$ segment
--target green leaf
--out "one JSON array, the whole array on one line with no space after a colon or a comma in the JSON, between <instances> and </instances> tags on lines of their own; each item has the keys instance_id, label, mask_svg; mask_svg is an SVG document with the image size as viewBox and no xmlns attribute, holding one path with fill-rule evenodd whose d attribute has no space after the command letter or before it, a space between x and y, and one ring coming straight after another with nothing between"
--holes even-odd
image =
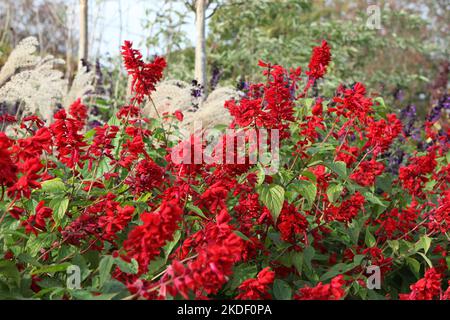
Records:
<instances>
[{"instance_id":1,"label":"green leaf","mask_svg":"<svg viewBox=\"0 0 450 320\"><path fill-rule=\"evenodd\" d=\"M128 263L119 257L114 259L114 263L119 267L122 272L132 274L137 274L139 266L136 260L134 259L132 259L130 263Z\"/></svg>"},{"instance_id":2,"label":"green leaf","mask_svg":"<svg viewBox=\"0 0 450 320\"><path fill-rule=\"evenodd\" d=\"M327 163L325 164L328 168L334 172L342 179L347 179L348 174L347 173L347 168L345 162L341 161L336 161L338 162Z\"/></svg>"},{"instance_id":3,"label":"green leaf","mask_svg":"<svg viewBox=\"0 0 450 320\"><path fill-rule=\"evenodd\" d=\"M274 222L276 223L283 206L285 195L285 190L280 185L273 185L267 186L263 186L260 188L260 199L264 205L268 208L272 215Z\"/></svg>"},{"instance_id":4,"label":"green leaf","mask_svg":"<svg viewBox=\"0 0 450 320\"><path fill-rule=\"evenodd\" d=\"M432 239L427 236L428 235L423 235L420 239L416 244L415 246L415 250L418 251L421 249L423 249L425 254L427 253L431 245Z\"/></svg>"},{"instance_id":5,"label":"green leaf","mask_svg":"<svg viewBox=\"0 0 450 320\"><path fill-rule=\"evenodd\" d=\"M420 274L420 264L417 260L410 257L406 257L405 262L406 260L406 263L417 278L419 278Z\"/></svg>"},{"instance_id":6,"label":"green leaf","mask_svg":"<svg viewBox=\"0 0 450 320\"><path fill-rule=\"evenodd\" d=\"M205 219L207 219L207 218L200 208L196 206L191 203L187 203L186 206L187 209L192 211L194 212L201 217Z\"/></svg>"},{"instance_id":7,"label":"green leaf","mask_svg":"<svg viewBox=\"0 0 450 320\"><path fill-rule=\"evenodd\" d=\"M53 211L53 216L55 220L55 221L59 223L63 218L64 217L69 205L69 199L67 198L55 198L50 201L49 206Z\"/></svg>"},{"instance_id":8,"label":"green leaf","mask_svg":"<svg viewBox=\"0 0 450 320\"><path fill-rule=\"evenodd\" d=\"M181 237L181 232L178 230L177 230L174 235L174 237L172 241L166 244L166 245L164 248L165 256L167 260L172 251L177 244Z\"/></svg>"},{"instance_id":9,"label":"green leaf","mask_svg":"<svg viewBox=\"0 0 450 320\"><path fill-rule=\"evenodd\" d=\"M251 241L246 235L241 232L237 230L232 231L242 239L246 241Z\"/></svg>"},{"instance_id":10,"label":"green leaf","mask_svg":"<svg viewBox=\"0 0 450 320\"><path fill-rule=\"evenodd\" d=\"M311 262L315 255L315 249L311 246L309 246L305 248L303 252L303 260L306 266L310 269L312 269L312 265Z\"/></svg>"},{"instance_id":11,"label":"green leaf","mask_svg":"<svg viewBox=\"0 0 450 320\"><path fill-rule=\"evenodd\" d=\"M374 236L370 233L369 229L366 229L365 238L365 242L366 246L370 248L375 246L376 244L376 240Z\"/></svg>"},{"instance_id":12,"label":"green leaf","mask_svg":"<svg viewBox=\"0 0 450 320\"><path fill-rule=\"evenodd\" d=\"M381 206L386 207L386 206L380 199L370 192L365 192L364 195L365 199L370 202L374 204L377 204Z\"/></svg>"},{"instance_id":13,"label":"green leaf","mask_svg":"<svg viewBox=\"0 0 450 320\"><path fill-rule=\"evenodd\" d=\"M292 295L292 290L288 283L282 280L278 279L275 279L273 287L273 291L275 299L280 300L290 300Z\"/></svg>"},{"instance_id":14,"label":"green leaf","mask_svg":"<svg viewBox=\"0 0 450 320\"><path fill-rule=\"evenodd\" d=\"M110 274L113 264L114 266L115 259L111 256L104 256L101 260L99 264L99 286L102 287L105 282L110 278Z\"/></svg>"},{"instance_id":15,"label":"green leaf","mask_svg":"<svg viewBox=\"0 0 450 320\"><path fill-rule=\"evenodd\" d=\"M297 181L296 181L294 185L293 185L297 192L305 198L310 205L314 203L317 193L317 189L316 185L312 182L307 180L299 180Z\"/></svg>"},{"instance_id":16,"label":"green leaf","mask_svg":"<svg viewBox=\"0 0 450 320\"><path fill-rule=\"evenodd\" d=\"M61 264L58 264L46 266L44 266L32 272L33 275L41 274L46 273L55 273L59 272L66 271L69 266L71 266L71 263L65 263Z\"/></svg>"},{"instance_id":17,"label":"green leaf","mask_svg":"<svg viewBox=\"0 0 450 320\"><path fill-rule=\"evenodd\" d=\"M433 268L433 265L431 261L424 253L420 252L417 253L422 256L424 260L428 265L431 268Z\"/></svg>"},{"instance_id":18,"label":"green leaf","mask_svg":"<svg viewBox=\"0 0 450 320\"><path fill-rule=\"evenodd\" d=\"M60 178L55 178L57 179L48 180L41 183L41 190L45 192L54 193L62 193L66 191L66 187L64 183Z\"/></svg>"},{"instance_id":19,"label":"green leaf","mask_svg":"<svg viewBox=\"0 0 450 320\"><path fill-rule=\"evenodd\" d=\"M257 181L257 186L261 186L264 183L265 179L265 171L262 165L258 161Z\"/></svg>"},{"instance_id":20,"label":"green leaf","mask_svg":"<svg viewBox=\"0 0 450 320\"><path fill-rule=\"evenodd\" d=\"M303 261L303 255L299 252L293 252L292 257L292 262L294 266L300 275L302 273Z\"/></svg>"},{"instance_id":21,"label":"green leaf","mask_svg":"<svg viewBox=\"0 0 450 320\"><path fill-rule=\"evenodd\" d=\"M343 186L340 184L333 184L335 185L330 185L327 190L327 193L328 199L331 203L335 203L336 201L340 196L343 190Z\"/></svg>"},{"instance_id":22,"label":"green leaf","mask_svg":"<svg viewBox=\"0 0 450 320\"><path fill-rule=\"evenodd\" d=\"M19 286L21 277L19 272L16 266L12 261L4 260L0 262L0 275L2 275L8 279L13 280L15 284Z\"/></svg>"}]
</instances>

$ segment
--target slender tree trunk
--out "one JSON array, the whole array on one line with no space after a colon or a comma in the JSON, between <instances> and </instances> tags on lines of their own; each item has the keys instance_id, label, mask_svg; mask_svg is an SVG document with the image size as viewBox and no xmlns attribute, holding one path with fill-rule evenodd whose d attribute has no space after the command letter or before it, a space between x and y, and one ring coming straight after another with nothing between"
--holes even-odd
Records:
<instances>
[{"instance_id":1,"label":"slender tree trunk","mask_svg":"<svg viewBox=\"0 0 450 320\"><path fill-rule=\"evenodd\" d=\"M82 65L83 61L87 61L88 55L88 0L80 0L80 27L79 48L79 52L78 56L79 62L79 70Z\"/></svg>"},{"instance_id":2,"label":"slender tree trunk","mask_svg":"<svg viewBox=\"0 0 450 320\"><path fill-rule=\"evenodd\" d=\"M200 84L204 86L205 98L207 93L206 66L206 47L205 30L206 26L205 21L205 14L208 0L196 0L196 32L197 34L196 39L195 62L195 78Z\"/></svg>"}]
</instances>

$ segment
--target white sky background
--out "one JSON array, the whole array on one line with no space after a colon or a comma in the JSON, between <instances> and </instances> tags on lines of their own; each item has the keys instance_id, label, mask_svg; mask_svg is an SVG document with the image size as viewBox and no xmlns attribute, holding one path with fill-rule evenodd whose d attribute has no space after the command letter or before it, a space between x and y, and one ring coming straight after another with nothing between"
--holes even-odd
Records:
<instances>
[{"instance_id":1,"label":"white sky background","mask_svg":"<svg viewBox=\"0 0 450 320\"><path fill-rule=\"evenodd\" d=\"M118 55L120 51L120 45L125 40L133 41L136 47L145 48L145 31L143 27L146 9L161 10L164 4L164 0L89 0L90 40L90 56L93 57L109 55L114 56ZM193 44L195 37L195 14L191 12L183 29L186 33L190 42ZM73 9L69 15L71 19L70 23L78 30L78 10L79 0L66 0ZM177 9L182 10L187 10L184 5L180 2ZM142 51L145 56L145 50Z\"/></svg>"}]
</instances>

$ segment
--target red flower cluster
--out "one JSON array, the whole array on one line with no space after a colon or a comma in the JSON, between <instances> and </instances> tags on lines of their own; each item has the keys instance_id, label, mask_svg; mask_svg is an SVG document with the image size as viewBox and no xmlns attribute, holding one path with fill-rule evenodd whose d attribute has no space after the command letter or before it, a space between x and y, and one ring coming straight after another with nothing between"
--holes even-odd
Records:
<instances>
[{"instance_id":1,"label":"red flower cluster","mask_svg":"<svg viewBox=\"0 0 450 320\"><path fill-rule=\"evenodd\" d=\"M153 189L161 186L164 176L164 170L153 161L153 160L149 158L140 161L137 165L134 170L134 174L124 182L131 187L134 194L139 195L146 192L149 192Z\"/></svg>"},{"instance_id":2,"label":"red flower cluster","mask_svg":"<svg viewBox=\"0 0 450 320\"><path fill-rule=\"evenodd\" d=\"M417 220L420 211L417 208L417 202L413 201L408 208L401 210L397 208L392 209L392 210L382 214L375 220L374 225L377 225L379 227L375 233L380 240L384 241L387 239L394 239L402 237L409 239L408 232L413 229L417 224Z\"/></svg>"},{"instance_id":3,"label":"red flower cluster","mask_svg":"<svg viewBox=\"0 0 450 320\"><path fill-rule=\"evenodd\" d=\"M362 123L366 123L370 117L368 115L373 112L372 106L373 104L372 99L366 97L366 90L365 86L361 83L356 83L352 88L348 88L340 87L337 91L339 95L332 99L336 106L329 107L327 112L335 112L339 116L343 116L346 118L350 119L348 124L352 123L352 120L357 119Z\"/></svg>"},{"instance_id":4,"label":"red flower cluster","mask_svg":"<svg viewBox=\"0 0 450 320\"><path fill-rule=\"evenodd\" d=\"M368 118L367 131L367 135L368 140L364 148L373 148L373 152L375 156L381 153L386 151L392 143L395 138L402 132L402 125L401 121L397 118L395 114L387 114L387 120L382 119L374 122L372 118Z\"/></svg>"},{"instance_id":5,"label":"red flower cluster","mask_svg":"<svg viewBox=\"0 0 450 320\"><path fill-rule=\"evenodd\" d=\"M84 153L84 149L87 145L82 134L81 133L84 127L86 119L86 107L81 104L80 100L77 100L70 108L70 113L71 117L67 116L66 111L63 109L57 112L54 117L55 122L49 126L54 139L54 144L58 152L58 159L70 168L75 168L76 165L83 166L83 160L85 160Z\"/></svg>"},{"instance_id":6,"label":"red flower cluster","mask_svg":"<svg viewBox=\"0 0 450 320\"><path fill-rule=\"evenodd\" d=\"M295 89L301 72L300 68L289 72L278 65L270 65L260 62L260 66L267 68L265 73L269 79L265 87L262 84L252 85L249 90L246 97L242 98L239 103L233 100L228 101L224 104L234 119L234 123L242 127L251 127L249 128L262 127L268 129L280 129L280 137L284 138L288 136L287 130L288 126L287 122L293 120L293 109L294 103L291 90Z\"/></svg>"},{"instance_id":7,"label":"red flower cluster","mask_svg":"<svg viewBox=\"0 0 450 320\"><path fill-rule=\"evenodd\" d=\"M122 48L122 54L125 66L129 74L132 78L132 84L131 82L132 90L135 95L133 99L139 104L143 101L144 97L150 95L151 92L155 90L155 84L162 79L164 70L166 66L166 61L161 57L157 57L150 63L145 63L142 59L142 54L137 50L132 48L132 43L126 40Z\"/></svg>"},{"instance_id":8,"label":"red flower cluster","mask_svg":"<svg viewBox=\"0 0 450 320\"><path fill-rule=\"evenodd\" d=\"M429 177L427 175L431 174L437 165L435 152L433 151L424 156L416 157L411 158L408 166L401 167L399 170L399 180L401 181L403 188L407 190L410 194L415 196L422 197L424 196L423 189L424 185L429 181Z\"/></svg>"},{"instance_id":9,"label":"red flower cluster","mask_svg":"<svg viewBox=\"0 0 450 320\"><path fill-rule=\"evenodd\" d=\"M49 208L44 206L45 202L41 201L36 208L36 214L29 216L27 220L23 221L21 225L25 227L25 232L28 234L33 233L37 236L39 232L45 232L46 230L47 219L52 218L53 211Z\"/></svg>"},{"instance_id":10,"label":"red flower cluster","mask_svg":"<svg viewBox=\"0 0 450 320\"><path fill-rule=\"evenodd\" d=\"M341 300L346 294L344 288L345 282L343 278L343 275L339 275L331 280L330 284L325 284L320 283L314 287L307 287L299 289L297 294L295 295L294 299L299 300Z\"/></svg>"},{"instance_id":11,"label":"red flower cluster","mask_svg":"<svg viewBox=\"0 0 450 320\"><path fill-rule=\"evenodd\" d=\"M281 234L281 238L285 241L293 243L299 243L297 242L305 237L305 232L308 226L308 222L304 216L298 211L294 205L286 202L284 204L277 223Z\"/></svg>"},{"instance_id":12,"label":"red flower cluster","mask_svg":"<svg viewBox=\"0 0 450 320\"><path fill-rule=\"evenodd\" d=\"M228 276L232 275L232 269L235 263L240 260L243 249L243 240L233 232L233 228L229 224L231 218L226 211L222 211L217 217L217 222L211 222L207 224L203 230L197 233L192 237L191 242L194 247L195 252L194 259L184 265L176 259L167 270L166 275L160 279L161 287L160 294L164 295L167 293L173 296L180 294L185 298L189 298L189 292L193 292L198 299L206 294L213 294L218 292L226 281Z\"/></svg>"},{"instance_id":13,"label":"red flower cluster","mask_svg":"<svg viewBox=\"0 0 450 320\"><path fill-rule=\"evenodd\" d=\"M14 184L17 179L17 167L12 160L11 155L8 149L11 147L12 143L8 137L2 132L0 132L0 186L5 187L10 187Z\"/></svg>"},{"instance_id":14,"label":"red flower cluster","mask_svg":"<svg viewBox=\"0 0 450 320\"><path fill-rule=\"evenodd\" d=\"M438 200L438 205L428 214L429 220L428 229L434 232L440 232L444 234L450 230L450 190L446 190L441 196Z\"/></svg>"},{"instance_id":15,"label":"red flower cluster","mask_svg":"<svg viewBox=\"0 0 450 320\"><path fill-rule=\"evenodd\" d=\"M377 176L381 175L385 168L384 164L373 159L369 161L364 161L360 163L357 169L354 173L350 175L350 178L362 186L370 186L374 184Z\"/></svg>"},{"instance_id":16,"label":"red flower cluster","mask_svg":"<svg viewBox=\"0 0 450 320\"><path fill-rule=\"evenodd\" d=\"M89 242L89 246L93 249L99 250L103 248L103 242L108 241L113 244L117 237L117 233L125 228L131 220L135 209L131 206L125 206L122 208L118 202L113 200L117 197L111 193L99 199L97 203L85 209L83 213L69 225L60 232L68 243L77 246L84 242Z\"/></svg>"},{"instance_id":17,"label":"red flower cluster","mask_svg":"<svg viewBox=\"0 0 450 320\"><path fill-rule=\"evenodd\" d=\"M148 265L153 258L159 255L162 247L169 241L173 240L173 235L178 226L182 213L178 200L170 200L162 203L158 211L153 213L143 213L140 217L143 223L142 225L136 227L128 233L128 237L123 243L123 248L126 253L125 260L134 259L139 263L139 274L146 273Z\"/></svg>"},{"instance_id":18,"label":"red flower cluster","mask_svg":"<svg viewBox=\"0 0 450 320\"><path fill-rule=\"evenodd\" d=\"M332 205L325 210L325 219L329 221L337 221L349 223L353 220L364 207L365 199L361 193L357 192L348 199L342 202L340 206L338 207Z\"/></svg>"},{"instance_id":19,"label":"red flower cluster","mask_svg":"<svg viewBox=\"0 0 450 320\"><path fill-rule=\"evenodd\" d=\"M313 47L312 55L308 66L309 70L305 73L311 78L318 79L323 77L327 71L328 66L331 61L331 55L330 48L327 42L323 39L321 46Z\"/></svg>"},{"instance_id":20,"label":"red flower cluster","mask_svg":"<svg viewBox=\"0 0 450 320\"><path fill-rule=\"evenodd\" d=\"M269 287L273 282L276 274L267 267L259 272L256 279L247 279L240 285L238 289L240 292L236 299L241 300L264 300L271 299L271 295L268 293Z\"/></svg>"},{"instance_id":21,"label":"red flower cluster","mask_svg":"<svg viewBox=\"0 0 450 320\"><path fill-rule=\"evenodd\" d=\"M400 294L399 296L401 300L428 300L439 299L441 291L441 283L442 275L437 272L433 267L425 272L425 276L414 284L410 286L411 292L408 294Z\"/></svg>"}]
</instances>

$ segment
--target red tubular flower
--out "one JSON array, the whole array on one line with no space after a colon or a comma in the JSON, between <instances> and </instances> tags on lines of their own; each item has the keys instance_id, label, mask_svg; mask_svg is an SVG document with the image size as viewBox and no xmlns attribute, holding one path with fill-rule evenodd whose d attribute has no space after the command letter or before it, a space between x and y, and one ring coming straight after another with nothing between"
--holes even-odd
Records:
<instances>
[{"instance_id":1,"label":"red tubular flower","mask_svg":"<svg viewBox=\"0 0 450 320\"><path fill-rule=\"evenodd\" d=\"M246 97L237 102L234 100L227 101L225 105L234 119L232 126L237 125L244 127L262 127L268 129L276 129L280 130L280 139L289 137L288 123L294 120L293 114L294 112L294 101L293 96L295 92L297 79L300 71L296 70L287 71L278 65L272 65L267 67L263 74L267 76L267 80L266 84L258 84L252 85Z\"/></svg>"},{"instance_id":2,"label":"red tubular flower","mask_svg":"<svg viewBox=\"0 0 450 320\"><path fill-rule=\"evenodd\" d=\"M17 180L17 166L13 163L9 149L12 144L10 139L2 132L0 132L0 187L11 187Z\"/></svg>"},{"instance_id":3,"label":"red tubular flower","mask_svg":"<svg viewBox=\"0 0 450 320\"><path fill-rule=\"evenodd\" d=\"M146 192L149 192L155 188L160 187L163 181L164 174L164 170L153 161L153 160L149 158L140 161L134 170L134 175L129 178L125 181L125 184L130 185L132 189L134 194L139 195Z\"/></svg>"},{"instance_id":4,"label":"red tubular flower","mask_svg":"<svg viewBox=\"0 0 450 320\"><path fill-rule=\"evenodd\" d=\"M297 294L294 297L295 300L341 300L345 296L345 292L344 288L345 282L343 278L343 275L339 275L331 280L330 284L325 284L320 283L314 287L307 287L299 289Z\"/></svg>"},{"instance_id":5,"label":"red tubular flower","mask_svg":"<svg viewBox=\"0 0 450 320\"><path fill-rule=\"evenodd\" d=\"M427 224L428 229L434 232L440 232L444 234L450 230L450 190L446 190L438 200L438 205L428 213L429 221L428 226Z\"/></svg>"},{"instance_id":6,"label":"red tubular flower","mask_svg":"<svg viewBox=\"0 0 450 320\"><path fill-rule=\"evenodd\" d=\"M363 209L365 200L364 196L357 192L348 199L342 202L342 203L339 207L331 206L325 210L325 219L328 221L338 221L342 222L349 223L358 215L359 211Z\"/></svg>"},{"instance_id":7,"label":"red tubular flower","mask_svg":"<svg viewBox=\"0 0 450 320\"><path fill-rule=\"evenodd\" d=\"M371 161L365 161L360 163L357 169L354 173L350 175L350 178L362 186L370 186L374 184L377 176L381 175L385 168L384 164L373 159Z\"/></svg>"},{"instance_id":8,"label":"red tubular flower","mask_svg":"<svg viewBox=\"0 0 450 320\"><path fill-rule=\"evenodd\" d=\"M308 226L308 222L304 216L299 212L294 205L289 203L285 202L277 222L278 228L281 234L281 238L285 241L293 243L296 243L298 238L302 239L306 230Z\"/></svg>"},{"instance_id":9,"label":"red tubular flower","mask_svg":"<svg viewBox=\"0 0 450 320\"><path fill-rule=\"evenodd\" d=\"M321 46L313 47L312 55L309 64L309 71L305 72L310 77L316 79L322 78L325 74L327 72L327 68L331 60L331 55L330 48L327 42L323 39Z\"/></svg>"},{"instance_id":10,"label":"red tubular flower","mask_svg":"<svg viewBox=\"0 0 450 320\"><path fill-rule=\"evenodd\" d=\"M193 292L198 299L206 294L216 294L226 282L232 273L234 264L240 260L244 248L242 239L233 232L233 228L229 224L231 217L224 209L217 217L217 221L208 223L204 229L195 234L193 238L189 238L192 244L195 248L196 258L184 265L180 262L176 260L169 267L165 276L160 280L161 286L160 293L163 297L169 294L175 297L180 293L184 298L188 298L189 292Z\"/></svg>"},{"instance_id":11,"label":"red tubular flower","mask_svg":"<svg viewBox=\"0 0 450 320\"><path fill-rule=\"evenodd\" d=\"M89 158L89 169L92 168L93 161L97 160L101 160L103 156L113 160L114 158L112 154L114 147L112 144L113 139L115 138L119 129L117 126L110 126L106 124L101 127L94 127L95 134L92 142L88 150L87 154Z\"/></svg>"},{"instance_id":12,"label":"red tubular flower","mask_svg":"<svg viewBox=\"0 0 450 320\"><path fill-rule=\"evenodd\" d=\"M347 167L351 166L357 160L358 156L360 153L360 149L357 147L352 147L345 143L340 147L337 150L336 161L342 161L346 163Z\"/></svg>"},{"instance_id":13,"label":"red tubular flower","mask_svg":"<svg viewBox=\"0 0 450 320\"><path fill-rule=\"evenodd\" d=\"M378 228L375 234L380 241L384 241L387 239L396 239L404 236L407 240L412 236L408 234L417 224L417 219L419 216L420 211L417 207L417 202L413 201L406 209L400 210L395 208L388 212L382 214L376 219L374 224L378 226Z\"/></svg>"},{"instance_id":14,"label":"red tubular flower","mask_svg":"<svg viewBox=\"0 0 450 320\"><path fill-rule=\"evenodd\" d=\"M51 133L49 129L45 127L41 127L43 128L38 129L34 135L23 139L18 139L16 144L12 150L15 155L15 158L21 161L25 161L29 159L36 158L40 158L43 152L51 153Z\"/></svg>"},{"instance_id":15,"label":"red tubular flower","mask_svg":"<svg viewBox=\"0 0 450 320\"><path fill-rule=\"evenodd\" d=\"M442 275L437 272L435 268L431 268L425 272L425 276L414 284L410 286L411 292L408 294L400 294L399 297L402 300L429 300L438 299L441 291L441 283Z\"/></svg>"},{"instance_id":16,"label":"red tubular flower","mask_svg":"<svg viewBox=\"0 0 450 320\"><path fill-rule=\"evenodd\" d=\"M99 202L89 207L76 219L65 228L61 233L68 243L78 246L83 242L91 242L91 249L102 249L104 241L108 241L114 245L120 231L124 230L131 220L135 209L131 206L127 206L121 207L117 201L114 201L115 197L113 194L108 194L101 198ZM97 245L93 243L98 242Z\"/></svg>"},{"instance_id":17,"label":"red tubular flower","mask_svg":"<svg viewBox=\"0 0 450 320\"><path fill-rule=\"evenodd\" d=\"M357 83L351 88L344 88L342 87L338 89L339 96L333 98L333 102L337 104L335 107L329 107L327 112L336 112L337 115L342 115L349 119L354 119L356 118L363 123L366 123L369 114L373 111L372 107L373 103L371 99L366 96L366 90L365 86L361 83Z\"/></svg>"},{"instance_id":18,"label":"red tubular flower","mask_svg":"<svg viewBox=\"0 0 450 320\"><path fill-rule=\"evenodd\" d=\"M87 117L87 107L81 103L81 99L77 99L69 108L69 114L75 119L79 121L84 124L86 123Z\"/></svg>"},{"instance_id":19,"label":"red tubular flower","mask_svg":"<svg viewBox=\"0 0 450 320\"><path fill-rule=\"evenodd\" d=\"M22 175L8 190L8 196L12 198L19 199L22 197L30 198L32 189L38 189L42 186L38 180L42 177L38 173L43 167L39 158L33 158L29 159L23 163L19 163L18 167L19 171Z\"/></svg>"},{"instance_id":20,"label":"red tubular flower","mask_svg":"<svg viewBox=\"0 0 450 320\"><path fill-rule=\"evenodd\" d=\"M167 242L172 240L174 232L176 231L182 214L182 210L179 205L178 200L170 200L162 203L158 211L154 213L144 213L141 215L142 225L136 227L128 234L128 238L123 243L123 248L126 252L126 258L130 259L134 258L139 264L139 274L146 273L148 265L152 259L159 255L161 249Z\"/></svg>"},{"instance_id":21,"label":"red tubular flower","mask_svg":"<svg viewBox=\"0 0 450 320\"><path fill-rule=\"evenodd\" d=\"M387 117L387 121L383 119L377 121L373 121L372 118L368 118L367 132L366 136L368 140L364 148L372 147L373 149L374 155L384 152L389 148L393 141L402 131L402 125L401 121L397 118L395 114L388 114Z\"/></svg>"},{"instance_id":22,"label":"red tubular flower","mask_svg":"<svg viewBox=\"0 0 450 320\"><path fill-rule=\"evenodd\" d=\"M150 63L144 63L142 59L142 54L137 50L132 48L132 43L126 40L122 48L122 55L126 69L132 78L132 90L135 94L133 99L138 103L142 103L144 97L150 95L151 92L155 90L155 84L162 79L164 70L166 66L166 61L161 57L157 57Z\"/></svg>"},{"instance_id":23,"label":"red tubular flower","mask_svg":"<svg viewBox=\"0 0 450 320\"><path fill-rule=\"evenodd\" d=\"M269 287L273 282L275 277L275 272L271 271L269 267L268 267L260 271L256 279L250 279L246 280L240 285L238 289L240 292L238 296L236 296L236 300L266 300L271 299L271 295L268 293Z\"/></svg>"},{"instance_id":24,"label":"red tubular flower","mask_svg":"<svg viewBox=\"0 0 450 320\"><path fill-rule=\"evenodd\" d=\"M410 159L410 165L399 168L399 179L402 184L402 187L408 191L412 195L420 197L424 197L423 189L424 185L430 180L427 175L432 173L435 168L437 164L436 159L436 155L434 150L427 155L419 157L414 157Z\"/></svg>"},{"instance_id":25,"label":"red tubular flower","mask_svg":"<svg viewBox=\"0 0 450 320\"><path fill-rule=\"evenodd\" d=\"M25 227L25 232L28 234L33 233L37 236L39 232L43 232L47 230L46 229L47 219L52 217L53 211L49 208L44 206L45 202L41 201L36 208L36 213L30 216L27 220L23 221L21 225Z\"/></svg>"},{"instance_id":26,"label":"red tubular flower","mask_svg":"<svg viewBox=\"0 0 450 320\"><path fill-rule=\"evenodd\" d=\"M77 164L81 166L84 158L84 147L86 147L83 135L80 133L84 126L84 123L77 119L67 116L66 111L63 109L55 114L55 122L49 126L54 137L55 145L58 151L58 159L70 168L74 168Z\"/></svg>"}]
</instances>

